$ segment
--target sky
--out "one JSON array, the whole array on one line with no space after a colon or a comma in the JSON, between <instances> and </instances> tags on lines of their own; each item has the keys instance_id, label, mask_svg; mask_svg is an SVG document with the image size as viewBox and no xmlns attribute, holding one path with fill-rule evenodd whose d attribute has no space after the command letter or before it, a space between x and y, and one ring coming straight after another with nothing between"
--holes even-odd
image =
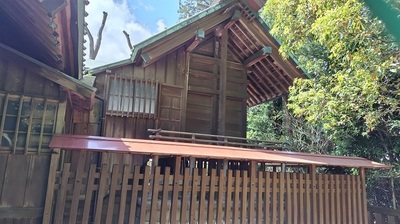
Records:
<instances>
[{"instance_id":1,"label":"sky","mask_svg":"<svg viewBox=\"0 0 400 224\"><path fill-rule=\"evenodd\" d=\"M97 33L99 29L103 15L103 10L109 14L103 31L102 42L99 52L96 58L96 65L103 64L107 64L129 58L131 53L126 40L123 30L129 33L132 45L137 44L153 35L162 31L178 23L178 0L91 0L86 9L89 15L86 17L86 21L95 41L97 38ZM92 62L87 59L87 65L91 67ZM88 40L85 47L89 48Z\"/></svg>"}]
</instances>

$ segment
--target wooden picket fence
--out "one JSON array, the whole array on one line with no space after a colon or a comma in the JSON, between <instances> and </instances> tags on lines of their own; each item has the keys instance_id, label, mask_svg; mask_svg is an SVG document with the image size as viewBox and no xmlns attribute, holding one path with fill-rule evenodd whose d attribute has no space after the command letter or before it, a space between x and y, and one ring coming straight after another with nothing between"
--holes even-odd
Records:
<instances>
[{"instance_id":1,"label":"wooden picket fence","mask_svg":"<svg viewBox=\"0 0 400 224\"><path fill-rule=\"evenodd\" d=\"M226 223L291 223L295 224L308 223L368 223L365 196L365 186L362 176L293 173L238 170L195 169L185 168L178 172L172 173L169 167L159 167L120 165L110 166L106 164L99 167L92 163L89 169L71 169L71 163L65 163L62 168L55 173L54 183L46 201L52 204L46 206L44 223Z\"/></svg>"}]
</instances>

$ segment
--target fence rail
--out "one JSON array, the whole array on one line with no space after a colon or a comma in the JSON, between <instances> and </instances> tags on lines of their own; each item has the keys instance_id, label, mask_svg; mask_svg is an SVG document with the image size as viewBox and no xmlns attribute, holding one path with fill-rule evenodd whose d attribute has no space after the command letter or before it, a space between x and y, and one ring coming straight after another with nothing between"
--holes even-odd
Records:
<instances>
[{"instance_id":1,"label":"fence rail","mask_svg":"<svg viewBox=\"0 0 400 224\"><path fill-rule=\"evenodd\" d=\"M249 148L253 148L276 149L280 149L284 148L285 143L276 141L257 140L238 137L218 135L205 134L197 133L184 132L164 130L160 129L150 129L147 131L154 133L148 137L157 140L164 140L195 143L213 144L238 147Z\"/></svg>"}]
</instances>

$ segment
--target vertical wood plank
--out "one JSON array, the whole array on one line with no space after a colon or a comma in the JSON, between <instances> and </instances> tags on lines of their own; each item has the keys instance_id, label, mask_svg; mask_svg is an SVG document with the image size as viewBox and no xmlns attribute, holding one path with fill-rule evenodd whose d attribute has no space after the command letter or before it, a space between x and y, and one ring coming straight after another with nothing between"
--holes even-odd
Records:
<instances>
[{"instance_id":1,"label":"vertical wood plank","mask_svg":"<svg viewBox=\"0 0 400 224\"><path fill-rule=\"evenodd\" d=\"M113 213L115 205L115 196L116 188L118 187L119 183L118 184L120 174L119 169L119 164L114 164L112 169L111 182L109 183L110 185L110 189L108 193L108 204L106 214L106 223L112 223L113 219Z\"/></svg>"},{"instance_id":2,"label":"vertical wood plank","mask_svg":"<svg viewBox=\"0 0 400 224\"><path fill-rule=\"evenodd\" d=\"M163 182L163 192L161 206L161 212L160 223L166 223L168 214L171 215L170 213L170 209L168 207L169 198L168 196L170 184L170 167L165 167L165 170Z\"/></svg>"},{"instance_id":3,"label":"vertical wood plank","mask_svg":"<svg viewBox=\"0 0 400 224\"><path fill-rule=\"evenodd\" d=\"M330 223L331 219L329 212L330 212L330 208L329 193L328 189L329 181L329 176L328 174L324 174L324 180L323 178L324 184L323 182L324 188L323 186L324 200L324 217L325 223Z\"/></svg>"},{"instance_id":4,"label":"vertical wood plank","mask_svg":"<svg viewBox=\"0 0 400 224\"><path fill-rule=\"evenodd\" d=\"M182 194L181 213L180 222L183 223L187 223L187 212L190 208L188 205L189 183L190 179L188 178L192 177L188 175L190 175L190 168L185 168L184 170L183 185Z\"/></svg>"},{"instance_id":5,"label":"vertical wood plank","mask_svg":"<svg viewBox=\"0 0 400 224\"><path fill-rule=\"evenodd\" d=\"M347 223L347 211L346 204L347 206L346 199L346 192L347 194L346 187L346 175L342 175L340 176L341 188L341 192L340 190L341 196L341 208L342 222L343 224Z\"/></svg>"},{"instance_id":6,"label":"vertical wood plank","mask_svg":"<svg viewBox=\"0 0 400 224\"><path fill-rule=\"evenodd\" d=\"M306 175L305 173L305 199L304 197L306 204L306 216L307 222L305 223L311 223L313 222L312 217L312 212L319 212L317 211L312 211L311 202L312 189L311 184L311 176L308 172Z\"/></svg>"},{"instance_id":7,"label":"vertical wood plank","mask_svg":"<svg viewBox=\"0 0 400 224\"><path fill-rule=\"evenodd\" d=\"M150 221L149 219L150 224L156 223L157 222L157 218L159 218L157 210L158 210L158 198L160 183L161 178L162 180L162 176L160 176L160 167L158 166L156 166L154 172L153 187L152 192L152 196L150 214Z\"/></svg>"},{"instance_id":8,"label":"vertical wood plank","mask_svg":"<svg viewBox=\"0 0 400 224\"><path fill-rule=\"evenodd\" d=\"M247 170L243 170L242 173L243 174L242 179L242 198L241 215L241 223L244 223L249 222L248 211L247 199L248 189L248 174Z\"/></svg>"},{"instance_id":9,"label":"vertical wood plank","mask_svg":"<svg viewBox=\"0 0 400 224\"><path fill-rule=\"evenodd\" d=\"M299 174L297 173L293 173L293 177L292 181L293 187L293 224L297 224L298 222L299 217L298 214L299 207L302 205L298 202L299 180Z\"/></svg>"},{"instance_id":10,"label":"vertical wood plank","mask_svg":"<svg viewBox=\"0 0 400 224\"><path fill-rule=\"evenodd\" d=\"M358 222L363 223L362 208L362 193L363 186L361 186L361 177L359 173L355 178L356 183L355 187L356 189L356 198L357 204L356 202L357 214Z\"/></svg>"},{"instance_id":11,"label":"vertical wood plank","mask_svg":"<svg viewBox=\"0 0 400 224\"><path fill-rule=\"evenodd\" d=\"M282 170L279 174L279 223L282 224L284 223L285 219L284 215L285 199L284 195L285 191L285 185L284 187L285 181L285 174Z\"/></svg>"},{"instance_id":12,"label":"vertical wood plank","mask_svg":"<svg viewBox=\"0 0 400 224\"><path fill-rule=\"evenodd\" d=\"M250 163L251 167L250 172L250 190L249 194L250 194L249 200L249 204L251 204L247 207L249 207L248 216L248 223L253 224L254 224L255 212L255 202L256 188L255 190L256 184L256 168L257 164L253 161L251 162Z\"/></svg>"},{"instance_id":13,"label":"vertical wood plank","mask_svg":"<svg viewBox=\"0 0 400 224\"><path fill-rule=\"evenodd\" d=\"M262 223L262 219L263 201L263 197L264 187L263 189L264 180L263 176L264 172L262 171L258 171L257 184L257 209L256 213L257 213L256 223Z\"/></svg>"},{"instance_id":14,"label":"vertical wood plank","mask_svg":"<svg viewBox=\"0 0 400 224\"><path fill-rule=\"evenodd\" d=\"M319 223L323 223L324 221L324 210L323 193L323 183L324 181L322 173L317 175L318 183L318 208L315 212L319 214Z\"/></svg>"},{"instance_id":15,"label":"vertical wood plank","mask_svg":"<svg viewBox=\"0 0 400 224\"><path fill-rule=\"evenodd\" d=\"M73 185L73 191L72 195L71 208L69 218L69 223L71 224L76 223L76 220L78 212L78 208L81 192L82 185L84 174L84 170L86 158L87 153L85 151L81 150L79 153L79 158L77 168L75 173L75 177Z\"/></svg>"},{"instance_id":16,"label":"vertical wood plank","mask_svg":"<svg viewBox=\"0 0 400 224\"><path fill-rule=\"evenodd\" d=\"M329 176L329 191L330 197L329 201L330 205L330 209L331 223L335 224L336 222L335 202L335 178L334 180L335 175L331 174Z\"/></svg>"},{"instance_id":17,"label":"vertical wood plank","mask_svg":"<svg viewBox=\"0 0 400 224\"><path fill-rule=\"evenodd\" d=\"M351 179L351 175L346 175L346 187L347 195L346 193L347 207L347 219L348 223L352 223L352 196Z\"/></svg>"},{"instance_id":18,"label":"vertical wood plank","mask_svg":"<svg viewBox=\"0 0 400 224\"><path fill-rule=\"evenodd\" d=\"M272 175L273 175L272 186L271 204L272 206L272 219L271 223L277 223L277 213L278 207L277 209L278 202L277 198L278 186L278 174L277 172L273 172Z\"/></svg>"},{"instance_id":19,"label":"vertical wood plank","mask_svg":"<svg viewBox=\"0 0 400 224\"><path fill-rule=\"evenodd\" d=\"M365 173L365 168L360 168L359 172L360 170L361 185L360 190L361 188L361 194L362 202L361 200L362 206L362 220L360 220L364 223L366 223L368 220L367 213L368 215L367 207L366 194Z\"/></svg>"},{"instance_id":20,"label":"vertical wood plank","mask_svg":"<svg viewBox=\"0 0 400 224\"><path fill-rule=\"evenodd\" d=\"M148 200L148 193L150 189L149 180L150 182L151 176L151 171L149 166L145 166L144 173L144 178L142 192L141 205L140 212L139 223L145 223L146 221L147 206Z\"/></svg>"},{"instance_id":21,"label":"vertical wood plank","mask_svg":"<svg viewBox=\"0 0 400 224\"><path fill-rule=\"evenodd\" d=\"M190 216L189 214L190 220L190 224L195 224L199 222L198 215L199 207L197 204L199 199L199 204L201 199L203 198L200 198L197 200L199 180L198 169L191 169L193 170L192 189L191 193L190 212Z\"/></svg>"},{"instance_id":22,"label":"vertical wood plank","mask_svg":"<svg viewBox=\"0 0 400 224\"><path fill-rule=\"evenodd\" d=\"M102 210L103 202L106 190L107 190L107 184L110 174L108 167L108 164L102 164L100 172L100 176L99 189L97 194L96 207L94 214L95 216L95 223L100 223L101 221Z\"/></svg>"},{"instance_id":23,"label":"vertical wood plank","mask_svg":"<svg viewBox=\"0 0 400 224\"><path fill-rule=\"evenodd\" d=\"M239 222L240 212L239 214L240 196L240 182L241 184L240 170L235 170L235 176L234 197L234 202L233 207L234 205L233 212L233 223L238 224Z\"/></svg>"},{"instance_id":24,"label":"vertical wood plank","mask_svg":"<svg viewBox=\"0 0 400 224\"><path fill-rule=\"evenodd\" d=\"M212 169L211 171L211 175L209 185L210 189L209 190L209 197L208 210L208 214L207 223L214 223L214 213L215 215L214 208L214 204L215 198L214 200L215 193L215 189L216 175L216 169Z\"/></svg>"},{"instance_id":25,"label":"vertical wood plank","mask_svg":"<svg viewBox=\"0 0 400 224\"><path fill-rule=\"evenodd\" d=\"M54 188L56 181L56 175L58 166L60 151L59 149L54 149L51 158L49 169L49 173L47 185L47 189L45 203L44 209L43 220L42 219L43 224L47 224L51 223L52 217L51 217L53 209Z\"/></svg>"},{"instance_id":26,"label":"vertical wood plank","mask_svg":"<svg viewBox=\"0 0 400 224\"><path fill-rule=\"evenodd\" d=\"M233 173L231 169L227 170L227 182L226 180L227 186L226 200L225 213L225 223L233 223L233 217L231 217L232 213L233 206L232 205L232 191L233 177Z\"/></svg>"},{"instance_id":27,"label":"vertical wood plank","mask_svg":"<svg viewBox=\"0 0 400 224\"><path fill-rule=\"evenodd\" d=\"M223 208L224 202L223 197L225 194L225 198L228 196L224 190L223 191L224 187L229 183L224 182L226 181L225 175L226 175L225 169L223 173L221 170L219 174L218 187L218 191L217 210L217 218L216 223L218 224L222 224L223 222L223 218L224 212ZM225 211L227 208L225 203L225 205Z\"/></svg>"},{"instance_id":28,"label":"vertical wood plank","mask_svg":"<svg viewBox=\"0 0 400 224\"><path fill-rule=\"evenodd\" d=\"M178 192L179 194L179 187L182 176L180 173L180 161L181 161L180 157L177 157L176 160L175 164L175 168L173 178L174 178L173 187L172 199L170 221L171 223L175 223L177 220L177 213L178 209L177 207L179 203Z\"/></svg>"},{"instance_id":29,"label":"vertical wood plank","mask_svg":"<svg viewBox=\"0 0 400 224\"><path fill-rule=\"evenodd\" d=\"M70 175L70 163L65 163L63 169L61 176L60 187L60 188L57 195L57 201L55 207L54 223L62 223L63 221L64 211L65 205L68 180Z\"/></svg>"},{"instance_id":30,"label":"vertical wood plank","mask_svg":"<svg viewBox=\"0 0 400 224\"><path fill-rule=\"evenodd\" d=\"M334 213L336 217L337 224L340 224L342 221L342 216L341 203L341 198L340 179L340 175L334 175L335 177L335 203L336 201L335 213Z\"/></svg>"},{"instance_id":31,"label":"vertical wood plank","mask_svg":"<svg viewBox=\"0 0 400 224\"><path fill-rule=\"evenodd\" d=\"M89 171L88 177L86 190L85 195L85 200L83 210L82 223L89 223L89 217L91 208L93 191L94 191L95 187L95 183L94 183L96 172L97 165L95 164L91 164Z\"/></svg>"},{"instance_id":32,"label":"vertical wood plank","mask_svg":"<svg viewBox=\"0 0 400 224\"><path fill-rule=\"evenodd\" d=\"M318 217L317 198L317 181L316 177L317 173L316 171L316 167L315 165L311 165L310 169L311 179L311 191L312 195L311 196L313 213L312 222L317 222L318 218L316 217Z\"/></svg>"},{"instance_id":33,"label":"vertical wood plank","mask_svg":"<svg viewBox=\"0 0 400 224\"><path fill-rule=\"evenodd\" d=\"M225 117L226 111L226 90L227 84L226 86L227 80L227 54L228 50L227 46L228 38L228 29L224 29L222 32L221 41L221 56L220 54L221 59L219 65L220 78L219 87L219 97L218 118L218 134L221 135L225 135L225 125L226 121Z\"/></svg>"},{"instance_id":34,"label":"vertical wood plank","mask_svg":"<svg viewBox=\"0 0 400 224\"><path fill-rule=\"evenodd\" d=\"M129 220L128 223L136 223L137 221L136 216L137 204L138 194L140 171L140 166L134 166L133 177L133 179L131 191L132 192L131 199L129 216Z\"/></svg>"},{"instance_id":35,"label":"vertical wood plank","mask_svg":"<svg viewBox=\"0 0 400 224\"><path fill-rule=\"evenodd\" d=\"M305 213L304 204L305 206L304 199L304 179L305 175L303 173L299 173L299 201L300 215L300 219L299 223L305 223Z\"/></svg>"},{"instance_id":36,"label":"vertical wood plank","mask_svg":"<svg viewBox=\"0 0 400 224\"><path fill-rule=\"evenodd\" d=\"M271 190L271 184L272 182L271 173L267 172L265 172L265 183L264 208L265 209L264 214L264 224L269 224L271 220L270 219L270 213L271 215L270 208L271 203L272 205Z\"/></svg>"},{"instance_id":37,"label":"vertical wood plank","mask_svg":"<svg viewBox=\"0 0 400 224\"><path fill-rule=\"evenodd\" d=\"M201 189L199 201L199 218L198 222L201 223L205 223L205 212L207 200L206 201L206 196L207 174L207 170L203 168L202 170L201 168Z\"/></svg>"},{"instance_id":38,"label":"vertical wood plank","mask_svg":"<svg viewBox=\"0 0 400 224\"><path fill-rule=\"evenodd\" d=\"M124 222L125 214L126 202L128 187L128 182L130 171L130 165L127 164L123 166L122 174L121 187L121 193L119 206L118 217L118 222L119 224L123 224Z\"/></svg>"},{"instance_id":39,"label":"vertical wood plank","mask_svg":"<svg viewBox=\"0 0 400 224\"><path fill-rule=\"evenodd\" d=\"M292 217L293 207L292 201L293 189L295 187L292 187L293 185L292 177L293 173L285 173L286 175L286 203L287 201L286 208L286 223L293 223L293 215Z\"/></svg>"},{"instance_id":40,"label":"vertical wood plank","mask_svg":"<svg viewBox=\"0 0 400 224\"><path fill-rule=\"evenodd\" d=\"M355 175L351 175L351 188L352 210L352 217L353 223L359 223L358 220L357 207L356 196L357 198L356 181L356 177Z\"/></svg>"}]
</instances>

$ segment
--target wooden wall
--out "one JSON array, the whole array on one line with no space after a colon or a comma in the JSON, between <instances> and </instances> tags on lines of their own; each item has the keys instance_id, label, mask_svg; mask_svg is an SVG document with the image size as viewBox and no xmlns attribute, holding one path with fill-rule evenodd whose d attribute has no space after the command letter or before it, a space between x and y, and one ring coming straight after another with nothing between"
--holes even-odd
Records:
<instances>
[{"instance_id":1,"label":"wooden wall","mask_svg":"<svg viewBox=\"0 0 400 224\"><path fill-rule=\"evenodd\" d=\"M0 147L0 223L41 223L45 198L51 151L48 146L52 133L61 133L64 125L64 117L66 102L65 97L61 94L59 85L44 78L36 73L42 71L39 66L27 63L19 57L0 48L0 137L4 144L5 134L13 141L12 147Z\"/></svg>"},{"instance_id":2,"label":"wooden wall","mask_svg":"<svg viewBox=\"0 0 400 224\"><path fill-rule=\"evenodd\" d=\"M146 129L160 128L167 130L183 131L210 134L219 134L218 128L222 126L220 116L224 117L225 135L241 137L246 137L246 126L247 74L245 68L232 55L228 49L226 59L226 80L225 89L221 90L221 82L225 81L221 77L221 58L222 51L219 47L221 40L213 34L209 34L204 41L191 52L186 52L186 46L181 47L165 56L148 65L139 63L110 68L107 72L96 74L95 86L98 90L97 94L105 99L105 105L107 105L109 86L109 79L114 76L130 78L136 80L156 81L159 85L159 94L155 118L137 115L133 116L128 116L109 113L105 118L103 132L103 136L131 138L148 138L149 134ZM226 92L223 100L225 111L220 112L221 91Z\"/></svg>"}]
</instances>

